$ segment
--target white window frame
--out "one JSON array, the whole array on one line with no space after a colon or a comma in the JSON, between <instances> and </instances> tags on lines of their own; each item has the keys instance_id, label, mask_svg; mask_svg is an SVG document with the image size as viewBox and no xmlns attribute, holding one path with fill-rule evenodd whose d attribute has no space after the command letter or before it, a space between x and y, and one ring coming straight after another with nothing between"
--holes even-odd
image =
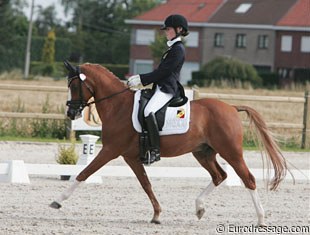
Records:
<instances>
[{"instance_id":1,"label":"white window frame","mask_svg":"<svg viewBox=\"0 0 310 235\"><path fill-rule=\"evenodd\" d=\"M236 48L246 48L246 34L237 34L236 37Z\"/></svg>"},{"instance_id":2,"label":"white window frame","mask_svg":"<svg viewBox=\"0 0 310 235\"><path fill-rule=\"evenodd\" d=\"M155 30L147 29L136 29L135 40L136 45L149 45L155 41Z\"/></svg>"},{"instance_id":3,"label":"white window frame","mask_svg":"<svg viewBox=\"0 0 310 235\"><path fill-rule=\"evenodd\" d=\"M191 31L189 35L185 38L186 46L187 47L198 47L199 45L199 32L195 31Z\"/></svg>"},{"instance_id":4,"label":"white window frame","mask_svg":"<svg viewBox=\"0 0 310 235\"><path fill-rule=\"evenodd\" d=\"M224 47L224 34L222 33L215 33L214 36L214 47Z\"/></svg>"},{"instance_id":5,"label":"white window frame","mask_svg":"<svg viewBox=\"0 0 310 235\"><path fill-rule=\"evenodd\" d=\"M309 53L310 51L310 36L302 36L301 39L301 43L300 48L301 52Z\"/></svg>"},{"instance_id":6,"label":"white window frame","mask_svg":"<svg viewBox=\"0 0 310 235\"><path fill-rule=\"evenodd\" d=\"M284 52L291 52L292 50L292 36L290 35L283 35L281 38L281 51Z\"/></svg>"},{"instance_id":7,"label":"white window frame","mask_svg":"<svg viewBox=\"0 0 310 235\"><path fill-rule=\"evenodd\" d=\"M269 39L268 35L258 35L258 48L261 49L267 49L269 46Z\"/></svg>"}]
</instances>

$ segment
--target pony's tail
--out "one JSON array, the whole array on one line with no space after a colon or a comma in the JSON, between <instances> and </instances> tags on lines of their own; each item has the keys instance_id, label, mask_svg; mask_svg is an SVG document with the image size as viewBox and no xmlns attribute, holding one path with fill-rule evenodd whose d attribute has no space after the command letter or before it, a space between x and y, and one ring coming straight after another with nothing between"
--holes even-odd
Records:
<instances>
[{"instance_id":1,"label":"pony's tail","mask_svg":"<svg viewBox=\"0 0 310 235\"><path fill-rule=\"evenodd\" d=\"M286 161L278 145L275 141L272 135L262 117L257 111L250 107L246 106L234 106L237 110L239 112L243 111L246 112L250 120L250 128L254 125L254 129L258 138L259 146L265 159L267 163L268 169L268 176L270 171L270 160L272 164L274 169L274 175L273 179L269 181L270 190L275 190L278 186L281 181L285 178L288 169L287 166Z\"/></svg>"}]
</instances>

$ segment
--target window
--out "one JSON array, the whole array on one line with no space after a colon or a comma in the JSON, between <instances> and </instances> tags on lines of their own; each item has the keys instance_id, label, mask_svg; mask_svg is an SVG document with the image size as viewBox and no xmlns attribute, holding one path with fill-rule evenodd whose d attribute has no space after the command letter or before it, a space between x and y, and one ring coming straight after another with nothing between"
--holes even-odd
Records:
<instances>
[{"instance_id":1,"label":"window","mask_svg":"<svg viewBox=\"0 0 310 235\"><path fill-rule=\"evenodd\" d=\"M251 8L252 4L250 3L242 3L244 4L240 4L239 6L235 11L235 13L245 13Z\"/></svg>"},{"instance_id":2,"label":"window","mask_svg":"<svg viewBox=\"0 0 310 235\"><path fill-rule=\"evenodd\" d=\"M281 39L281 51L284 52L291 52L292 50L292 36L282 36Z\"/></svg>"},{"instance_id":3,"label":"window","mask_svg":"<svg viewBox=\"0 0 310 235\"><path fill-rule=\"evenodd\" d=\"M135 60L134 63L134 69L133 73L135 74L139 74L151 72L153 69L153 61L149 60Z\"/></svg>"},{"instance_id":4,"label":"window","mask_svg":"<svg viewBox=\"0 0 310 235\"><path fill-rule=\"evenodd\" d=\"M224 34L222 33L216 33L214 36L214 46L217 47L223 47L224 45Z\"/></svg>"},{"instance_id":5,"label":"window","mask_svg":"<svg viewBox=\"0 0 310 235\"><path fill-rule=\"evenodd\" d=\"M261 49L266 49L268 48L269 40L268 35L259 35L258 38L258 48Z\"/></svg>"},{"instance_id":6,"label":"window","mask_svg":"<svg viewBox=\"0 0 310 235\"><path fill-rule=\"evenodd\" d=\"M310 52L310 36L302 36L301 41L301 52Z\"/></svg>"},{"instance_id":7,"label":"window","mask_svg":"<svg viewBox=\"0 0 310 235\"><path fill-rule=\"evenodd\" d=\"M154 43L155 37L155 32L154 30L138 29L136 31L136 44L139 45L150 45L153 41Z\"/></svg>"},{"instance_id":8,"label":"window","mask_svg":"<svg viewBox=\"0 0 310 235\"><path fill-rule=\"evenodd\" d=\"M236 39L236 47L239 48L245 48L246 46L246 35L244 34L237 34Z\"/></svg>"},{"instance_id":9,"label":"window","mask_svg":"<svg viewBox=\"0 0 310 235\"><path fill-rule=\"evenodd\" d=\"M199 38L199 34L200 33L196 32L191 31L189 35L185 38L186 42L186 46L189 47L198 47Z\"/></svg>"}]
</instances>

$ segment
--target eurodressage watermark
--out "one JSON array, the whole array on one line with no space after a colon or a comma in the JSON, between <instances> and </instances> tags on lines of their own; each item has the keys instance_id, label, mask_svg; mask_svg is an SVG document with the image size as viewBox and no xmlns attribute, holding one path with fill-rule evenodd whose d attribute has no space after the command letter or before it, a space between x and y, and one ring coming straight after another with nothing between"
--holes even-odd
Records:
<instances>
[{"instance_id":1,"label":"eurodressage watermark","mask_svg":"<svg viewBox=\"0 0 310 235\"><path fill-rule=\"evenodd\" d=\"M258 233L267 234L310 234L310 225L304 225L288 226L282 225L284 226L270 226L258 227L254 225L244 226L240 225L228 224L218 224L215 230L217 234L260 234Z\"/></svg>"}]
</instances>

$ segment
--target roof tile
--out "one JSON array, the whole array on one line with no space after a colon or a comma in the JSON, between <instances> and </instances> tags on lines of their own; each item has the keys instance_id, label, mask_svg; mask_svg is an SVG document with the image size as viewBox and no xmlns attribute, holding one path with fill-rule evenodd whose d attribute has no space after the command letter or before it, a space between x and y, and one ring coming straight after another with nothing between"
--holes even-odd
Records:
<instances>
[{"instance_id":1,"label":"roof tile","mask_svg":"<svg viewBox=\"0 0 310 235\"><path fill-rule=\"evenodd\" d=\"M298 1L288 12L283 18L278 21L277 25L282 26L296 26L301 27L306 26L310 27L310 0L298 0Z\"/></svg>"},{"instance_id":2,"label":"roof tile","mask_svg":"<svg viewBox=\"0 0 310 235\"><path fill-rule=\"evenodd\" d=\"M145 13L140 15L135 18L137 20L162 21L169 15L174 14L181 14L186 17L189 22L207 22L211 16L224 1L225 0L188 0L184 1L176 0L170 0L165 3L158 6Z\"/></svg>"},{"instance_id":3,"label":"roof tile","mask_svg":"<svg viewBox=\"0 0 310 235\"><path fill-rule=\"evenodd\" d=\"M275 25L286 13L296 2L298 0L236 0L228 0L223 5L211 18L208 22L215 23L242 24L248 24L271 25ZM248 10L243 13L239 13L235 11L240 7L241 4L251 4L251 6Z\"/></svg>"}]
</instances>

